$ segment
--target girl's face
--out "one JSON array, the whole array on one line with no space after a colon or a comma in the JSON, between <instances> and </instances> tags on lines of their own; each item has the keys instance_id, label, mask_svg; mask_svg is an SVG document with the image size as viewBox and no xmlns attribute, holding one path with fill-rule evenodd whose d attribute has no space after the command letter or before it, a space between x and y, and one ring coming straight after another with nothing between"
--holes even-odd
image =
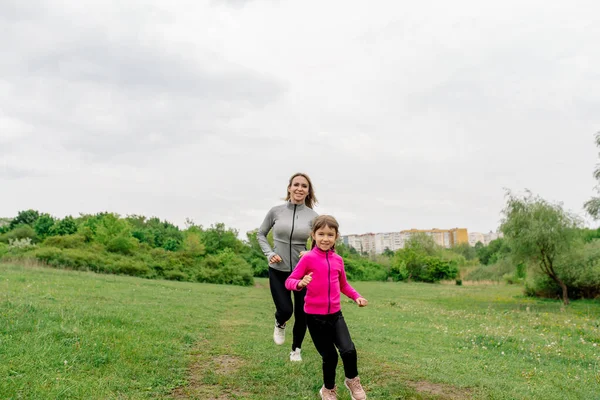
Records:
<instances>
[{"instance_id":1,"label":"girl's face","mask_svg":"<svg viewBox=\"0 0 600 400\"><path fill-rule=\"evenodd\" d=\"M309 184L307 179L302 176L297 176L293 178L291 185L287 188L290 195L290 201L295 204L303 204L306 198L309 193Z\"/></svg>"},{"instance_id":2,"label":"girl's face","mask_svg":"<svg viewBox=\"0 0 600 400\"><path fill-rule=\"evenodd\" d=\"M334 246L338 236L338 234L336 230L328 226L324 226L316 230L312 235L313 240L315 241L317 247L322 250L326 251L330 249Z\"/></svg>"}]
</instances>

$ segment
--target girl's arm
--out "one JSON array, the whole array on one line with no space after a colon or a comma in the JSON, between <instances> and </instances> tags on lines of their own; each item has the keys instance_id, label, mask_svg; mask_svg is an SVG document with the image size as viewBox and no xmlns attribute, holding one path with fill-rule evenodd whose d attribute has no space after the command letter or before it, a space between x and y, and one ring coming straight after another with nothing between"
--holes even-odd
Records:
<instances>
[{"instance_id":1,"label":"girl's arm","mask_svg":"<svg viewBox=\"0 0 600 400\"><path fill-rule=\"evenodd\" d=\"M339 279L340 283L340 289L342 293L351 299L355 301L359 298L362 298L360 294L351 286L347 280L343 260L341 260L341 270Z\"/></svg>"},{"instance_id":2,"label":"girl's arm","mask_svg":"<svg viewBox=\"0 0 600 400\"><path fill-rule=\"evenodd\" d=\"M294 270L286 280L285 285L286 289L293 291L299 291L303 289L298 287L298 285L302 280L306 274L308 265L308 259L307 261L308 256L303 256L299 261Z\"/></svg>"}]
</instances>

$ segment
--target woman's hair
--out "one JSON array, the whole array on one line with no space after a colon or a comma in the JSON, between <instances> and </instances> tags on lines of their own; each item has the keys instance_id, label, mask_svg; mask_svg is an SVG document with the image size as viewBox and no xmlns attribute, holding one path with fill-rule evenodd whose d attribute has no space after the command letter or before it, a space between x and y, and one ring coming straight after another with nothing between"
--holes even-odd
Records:
<instances>
[{"instance_id":1,"label":"woman's hair","mask_svg":"<svg viewBox=\"0 0 600 400\"><path fill-rule=\"evenodd\" d=\"M312 209L318 203L311 180L307 174L303 173L294 173L289 180L288 189L291 187L293 179L299 176L304 177L308 181L309 189L308 193L305 199L305 205ZM291 197L289 191L287 191L285 200L288 201Z\"/></svg>"},{"instance_id":2,"label":"woman's hair","mask_svg":"<svg viewBox=\"0 0 600 400\"><path fill-rule=\"evenodd\" d=\"M329 215L321 215L317 217L313 220L311 232L312 236L316 234L316 231L324 227L328 227L335 230L337 236L339 237L339 224L333 216ZM316 242L313 238L311 248L314 248L316 246ZM331 249L335 250L335 244Z\"/></svg>"}]
</instances>

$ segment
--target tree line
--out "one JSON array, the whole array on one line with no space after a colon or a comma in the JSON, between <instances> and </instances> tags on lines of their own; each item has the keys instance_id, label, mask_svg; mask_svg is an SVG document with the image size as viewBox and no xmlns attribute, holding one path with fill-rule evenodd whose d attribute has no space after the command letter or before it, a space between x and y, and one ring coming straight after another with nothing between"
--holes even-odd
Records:
<instances>
[{"instance_id":1,"label":"tree line","mask_svg":"<svg viewBox=\"0 0 600 400\"><path fill-rule=\"evenodd\" d=\"M68 216L62 219L34 210L23 210L13 219L0 218L0 260L32 259L54 267L164 279L244 285L252 285L255 277L268 277L268 265L256 238L256 231L247 233L246 240L238 240L238 231L219 222L207 228L188 220L184 230L165 220L135 215L123 217L113 213L103 212L92 215ZM415 234L405 243L405 247L394 252L388 249L381 255L361 254L341 243L336 243L336 250L344 259L349 279L356 280L437 282L455 278L457 284L461 284L460 272L468 280L495 279L500 277L508 283L522 283L526 294L533 296L560 297L566 305L573 298L596 298L600 296L600 229L584 228L580 218L564 209L562 204L549 202L529 192L523 196L508 191L500 229L505 236L484 245L479 243L474 247L461 245L448 249L440 247L426 234ZM584 208L593 219L600 220L600 164L593 173L598 184L598 195L585 203ZM600 148L600 132L596 136L596 145Z\"/></svg>"},{"instance_id":2,"label":"tree line","mask_svg":"<svg viewBox=\"0 0 600 400\"><path fill-rule=\"evenodd\" d=\"M245 240L238 239L238 231L219 222L207 228L186 220L186 228L182 229L170 222L155 217L149 218L137 215L123 217L114 213L83 214L78 217L55 218L49 214L30 209L19 212L17 216L9 220L5 219L0 229L0 260L35 260L49 266L106 273L124 274L148 278L244 285L252 285L255 277L268 277L268 265L257 240L256 231L248 232ZM399 269L394 267L401 257L396 253L379 256L361 254L339 242L335 249L344 259L349 280L416 280L430 282L454 278L459 264L450 256L435 262L435 256L420 247L420 242L415 241L416 253L425 255L424 265L417 268L409 261Z\"/></svg>"}]
</instances>

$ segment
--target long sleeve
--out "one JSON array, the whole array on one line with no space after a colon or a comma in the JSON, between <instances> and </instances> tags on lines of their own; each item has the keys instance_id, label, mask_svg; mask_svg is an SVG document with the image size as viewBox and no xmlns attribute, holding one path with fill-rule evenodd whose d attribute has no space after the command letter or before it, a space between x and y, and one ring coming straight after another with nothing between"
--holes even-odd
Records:
<instances>
[{"instance_id":1,"label":"long sleeve","mask_svg":"<svg viewBox=\"0 0 600 400\"><path fill-rule=\"evenodd\" d=\"M344 265L342 260L342 265L340 273L340 289L342 293L353 300L355 300L360 297L361 297L359 293L351 286L347 280Z\"/></svg>"},{"instance_id":2,"label":"long sleeve","mask_svg":"<svg viewBox=\"0 0 600 400\"><path fill-rule=\"evenodd\" d=\"M302 289L298 289L298 284L306 274L306 270L308 263L308 257L302 257L299 261L295 269L285 281L285 285L286 289L293 291L298 291Z\"/></svg>"},{"instance_id":3,"label":"long sleeve","mask_svg":"<svg viewBox=\"0 0 600 400\"><path fill-rule=\"evenodd\" d=\"M257 233L257 239L262 251L267 258L267 260L270 260L272 256L276 254L271 247L267 239L267 235L272 228L275 222L272 208L267 214Z\"/></svg>"}]
</instances>

